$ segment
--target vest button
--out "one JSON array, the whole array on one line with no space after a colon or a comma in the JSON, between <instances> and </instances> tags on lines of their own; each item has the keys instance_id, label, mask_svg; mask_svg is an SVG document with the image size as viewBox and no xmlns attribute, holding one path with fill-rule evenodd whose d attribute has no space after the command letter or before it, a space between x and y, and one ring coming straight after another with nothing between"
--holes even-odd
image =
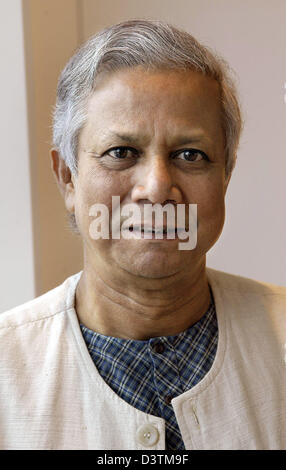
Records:
<instances>
[{"instance_id":1,"label":"vest button","mask_svg":"<svg viewBox=\"0 0 286 470\"><path fill-rule=\"evenodd\" d=\"M160 354L164 352L165 348L165 347L162 343L158 343L154 345L153 348L154 352L158 353Z\"/></svg>"},{"instance_id":2,"label":"vest button","mask_svg":"<svg viewBox=\"0 0 286 470\"><path fill-rule=\"evenodd\" d=\"M157 429L157 428L150 424L145 424L141 426L137 429L136 435L137 442L146 447L150 447L153 446L158 442L159 438L159 433Z\"/></svg>"},{"instance_id":3,"label":"vest button","mask_svg":"<svg viewBox=\"0 0 286 470\"><path fill-rule=\"evenodd\" d=\"M164 399L165 403L168 405L172 404L171 403L171 400L175 397L172 395L166 395Z\"/></svg>"}]
</instances>

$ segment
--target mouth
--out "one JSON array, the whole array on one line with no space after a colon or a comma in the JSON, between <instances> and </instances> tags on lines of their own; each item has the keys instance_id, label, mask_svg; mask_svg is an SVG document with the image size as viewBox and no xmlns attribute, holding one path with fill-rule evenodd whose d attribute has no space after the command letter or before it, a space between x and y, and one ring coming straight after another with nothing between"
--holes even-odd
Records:
<instances>
[{"instance_id":1,"label":"mouth","mask_svg":"<svg viewBox=\"0 0 286 470\"><path fill-rule=\"evenodd\" d=\"M132 225L126 229L130 234L134 234L135 238L144 238L144 235L148 239L168 239L173 240L177 238L182 231L185 231L185 228L178 228L180 227L171 228L166 226L162 227L141 227L141 225Z\"/></svg>"}]
</instances>

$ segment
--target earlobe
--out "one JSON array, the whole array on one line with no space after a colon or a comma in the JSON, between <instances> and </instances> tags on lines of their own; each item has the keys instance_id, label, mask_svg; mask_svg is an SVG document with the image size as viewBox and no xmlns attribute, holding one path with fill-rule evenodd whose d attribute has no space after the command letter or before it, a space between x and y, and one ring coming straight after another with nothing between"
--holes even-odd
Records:
<instances>
[{"instance_id":1,"label":"earlobe","mask_svg":"<svg viewBox=\"0 0 286 470\"><path fill-rule=\"evenodd\" d=\"M74 213L74 191L75 191L72 174L69 168L61 157L59 153L56 149L52 149L50 153L52 162L52 169L58 185L60 191L65 200L65 204L67 209L70 213Z\"/></svg>"}]
</instances>

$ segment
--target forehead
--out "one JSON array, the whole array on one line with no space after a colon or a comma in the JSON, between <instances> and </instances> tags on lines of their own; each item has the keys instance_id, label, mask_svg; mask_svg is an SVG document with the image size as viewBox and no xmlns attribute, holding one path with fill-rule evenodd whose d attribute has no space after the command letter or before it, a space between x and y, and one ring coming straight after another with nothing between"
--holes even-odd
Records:
<instances>
[{"instance_id":1,"label":"forehead","mask_svg":"<svg viewBox=\"0 0 286 470\"><path fill-rule=\"evenodd\" d=\"M191 128L203 128L207 134L218 134L218 128L221 128L221 111L219 85L214 79L193 71L165 70L147 70L140 67L134 67L110 73L102 73L97 78L95 90L88 103L88 118L87 127L100 130L105 133L110 127L116 131L120 126L120 131L132 129L138 129L141 133L150 131L154 132L155 128L172 134L178 130L182 132Z\"/></svg>"}]
</instances>

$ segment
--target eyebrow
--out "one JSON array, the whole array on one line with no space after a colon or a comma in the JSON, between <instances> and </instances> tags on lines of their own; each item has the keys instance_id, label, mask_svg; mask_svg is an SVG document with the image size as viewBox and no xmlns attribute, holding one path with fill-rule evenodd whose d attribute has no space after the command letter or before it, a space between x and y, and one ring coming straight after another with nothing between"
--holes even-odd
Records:
<instances>
[{"instance_id":1,"label":"eyebrow","mask_svg":"<svg viewBox=\"0 0 286 470\"><path fill-rule=\"evenodd\" d=\"M198 143L203 142L206 140L206 136L201 130L197 130L191 135L182 134L174 138L173 144L176 143L176 145L184 145L190 143ZM127 142L133 145L137 145L138 144L140 140L144 140L144 136L143 138L135 135L136 134L123 134L115 132L111 132L108 136L106 140L109 140L115 137L122 141L123 142Z\"/></svg>"},{"instance_id":2,"label":"eyebrow","mask_svg":"<svg viewBox=\"0 0 286 470\"><path fill-rule=\"evenodd\" d=\"M116 132L113 132L107 137L111 138L115 137L124 142L129 142L133 144L137 144L140 139L139 137L133 134L120 134Z\"/></svg>"}]
</instances>

